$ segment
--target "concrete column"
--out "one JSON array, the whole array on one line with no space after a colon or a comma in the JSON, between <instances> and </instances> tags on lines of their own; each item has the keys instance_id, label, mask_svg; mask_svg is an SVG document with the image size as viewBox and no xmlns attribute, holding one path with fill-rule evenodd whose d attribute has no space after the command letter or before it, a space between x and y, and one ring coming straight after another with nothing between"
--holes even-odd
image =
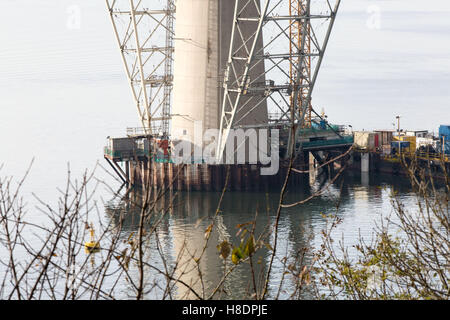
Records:
<instances>
[{"instance_id":1,"label":"concrete column","mask_svg":"<svg viewBox=\"0 0 450 320\"><path fill-rule=\"evenodd\" d=\"M370 168L370 154L368 153L362 153L361 156L361 172L369 172Z\"/></svg>"}]
</instances>

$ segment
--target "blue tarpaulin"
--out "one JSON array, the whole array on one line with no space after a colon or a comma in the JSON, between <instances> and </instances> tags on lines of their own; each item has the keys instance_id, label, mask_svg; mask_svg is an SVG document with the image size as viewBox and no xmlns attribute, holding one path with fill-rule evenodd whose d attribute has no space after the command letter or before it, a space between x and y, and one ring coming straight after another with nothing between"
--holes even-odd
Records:
<instances>
[{"instance_id":1,"label":"blue tarpaulin","mask_svg":"<svg viewBox=\"0 0 450 320\"><path fill-rule=\"evenodd\" d=\"M441 125L439 128L439 135L441 148L439 149L442 151L446 154L450 154L450 125Z\"/></svg>"}]
</instances>

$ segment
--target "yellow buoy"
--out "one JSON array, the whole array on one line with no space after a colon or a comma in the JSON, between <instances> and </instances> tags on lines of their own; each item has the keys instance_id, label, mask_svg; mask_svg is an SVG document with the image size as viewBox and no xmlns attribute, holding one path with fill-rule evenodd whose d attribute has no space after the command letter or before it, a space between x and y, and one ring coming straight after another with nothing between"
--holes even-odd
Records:
<instances>
[{"instance_id":1,"label":"yellow buoy","mask_svg":"<svg viewBox=\"0 0 450 320\"><path fill-rule=\"evenodd\" d=\"M90 240L89 242L85 242L85 252L88 253L95 252L99 250L100 249L100 245L99 242L95 241L94 233L95 233L94 229L92 224L91 223L90 232Z\"/></svg>"}]
</instances>

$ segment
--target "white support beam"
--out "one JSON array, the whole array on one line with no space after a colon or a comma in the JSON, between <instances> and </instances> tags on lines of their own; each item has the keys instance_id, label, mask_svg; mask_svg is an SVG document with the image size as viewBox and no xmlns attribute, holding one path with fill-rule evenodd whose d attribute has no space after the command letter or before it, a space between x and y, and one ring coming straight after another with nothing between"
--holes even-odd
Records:
<instances>
[{"instance_id":1,"label":"white support beam","mask_svg":"<svg viewBox=\"0 0 450 320\"><path fill-rule=\"evenodd\" d=\"M223 84L223 94L219 141L216 152L216 160L222 163L226 144L230 130L236 126L241 126L243 119L249 115L251 111L265 101L270 112L275 110L280 113L280 123L294 124L297 128L302 126L311 104L311 98L341 0L291 0L299 5L294 16L285 1L273 0L261 0L261 5L256 16L246 16L242 13L250 7L256 5L260 1L248 0L236 0L228 63L225 72ZM252 97L252 107L245 112L239 112L248 104L248 100L242 97ZM254 72L260 64L264 64L264 72L258 75ZM295 40L291 34L294 27L298 29L298 36ZM256 50L256 43L262 39L264 45ZM254 32L248 32L252 27ZM333 7L330 2L334 3Z\"/></svg>"},{"instance_id":2,"label":"white support beam","mask_svg":"<svg viewBox=\"0 0 450 320\"><path fill-rule=\"evenodd\" d=\"M155 1L151 0L105 0L116 38L134 102L137 108L139 119L143 129L148 134L159 132L168 135L169 129L170 113L173 79L172 61L173 57L174 18L175 10L174 0Z\"/></svg>"}]
</instances>

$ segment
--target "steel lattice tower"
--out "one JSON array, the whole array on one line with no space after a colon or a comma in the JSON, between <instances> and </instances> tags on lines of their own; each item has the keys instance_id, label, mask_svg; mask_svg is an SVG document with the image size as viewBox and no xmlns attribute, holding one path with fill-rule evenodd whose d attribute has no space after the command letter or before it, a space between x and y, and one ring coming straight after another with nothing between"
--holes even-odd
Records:
<instances>
[{"instance_id":1,"label":"steel lattice tower","mask_svg":"<svg viewBox=\"0 0 450 320\"><path fill-rule=\"evenodd\" d=\"M300 92L297 99L297 105L301 105L302 101L307 98L308 92L306 84L311 83L311 56L306 57L304 60L304 64L300 69L300 57L296 55L299 48L304 48L305 52L311 53L311 27L309 24L305 26L300 19L291 19L289 32L291 40L289 43L290 55L290 67L289 71L291 87L296 91L296 78L298 70L302 73L301 75L298 89ZM289 7L289 15L292 17L298 17L309 14L310 9L305 0L290 0ZM304 120L303 127L311 127L311 121L312 105L310 103L304 116ZM294 98L291 94L290 101L291 107L294 103ZM300 117L302 118L301 109L300 111Z\"/></svg>"},{"instance_id":2,"label":"steel lattice tower","mask_svg":"<svg viewBox=\"0 0 450 320\"><path fill-rule=\"evenodd\" d=\"M174 0L161 0L157 1L147 0L105 0L109 12L114 31L120 50L125 69L141 123L145 134L159 134L167 137L169 132L170 118L171 97L173 82L173 74L172 70L173 58L174 19L175 9Z\"/></svg>"},{"instance_id":3,"label":"steel lattice tower","mask_svg":"<svg viewBox=\"0 0 450 320\"><path fill-rule=\"evenodd\" d=\"M221 114L219 143L216 154L217 160L221 161L230 130L239 126L248 113L239 112L250 102L256 108L266 100L270 114L272 112L271 122L277 125L281 123L294 124L297 128L308 127L311 122L311 113L315 112L311 106L311 97L341 0L235 0L234 18L229 55L224 78L224 89ZM250 78L250 73L263 63L265 72ZM251 17L245 12L256 12Z\"/></svg>"}]
</instances>

